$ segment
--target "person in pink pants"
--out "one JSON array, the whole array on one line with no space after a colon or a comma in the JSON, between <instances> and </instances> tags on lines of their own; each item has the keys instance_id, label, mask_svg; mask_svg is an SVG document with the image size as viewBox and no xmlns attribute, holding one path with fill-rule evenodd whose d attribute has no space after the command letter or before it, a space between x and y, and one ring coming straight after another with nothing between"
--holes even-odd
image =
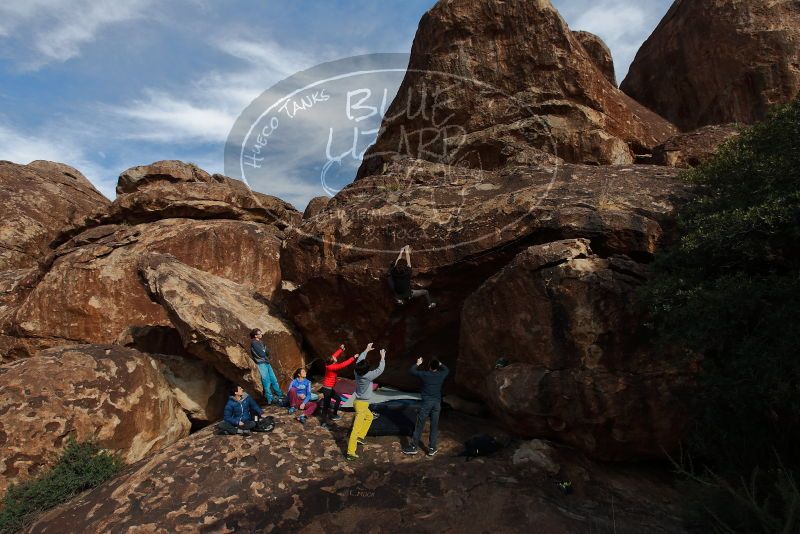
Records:
<instances>
[{"instance_id":1,"label":"person in pink pants","mask_svg":"<svg viewBox=\"0 0 800 534\"><path fill-rule=\"evenodd\" d=\"M306 378L307 374L306 369L301 368L296 370L289 388L289 396L290 406L298 410L298 421L305 424L307 417L313 414L317 407L317 403L310 400L311 398L311 382Z\"/></svg>"}]
</instances>

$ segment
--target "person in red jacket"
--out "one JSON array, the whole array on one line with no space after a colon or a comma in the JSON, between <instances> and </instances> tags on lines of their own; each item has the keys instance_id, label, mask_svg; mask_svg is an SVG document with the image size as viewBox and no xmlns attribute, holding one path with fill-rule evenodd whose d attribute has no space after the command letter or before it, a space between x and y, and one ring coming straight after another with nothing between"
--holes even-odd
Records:
<instances>
[{"instance_id":1,"label":"person in red jacket","mask_svg":"<svg viewBox=\"0 0 800 534\"><path fill-rule=\"evenodd\" d=\"M341 362L337 361L339 357L344 351L346 347L342 344L326 361L324 379L323 377L321 392L323 396L321 410L322 428L328 428L330 422L338 420L342 417L337 414L341 403L341 397L333 391L336 383L338 372L350 365L355 361L355 356L349 358ZM333 403L333 415L329 412Z\"/></svg>"}]
</instances>

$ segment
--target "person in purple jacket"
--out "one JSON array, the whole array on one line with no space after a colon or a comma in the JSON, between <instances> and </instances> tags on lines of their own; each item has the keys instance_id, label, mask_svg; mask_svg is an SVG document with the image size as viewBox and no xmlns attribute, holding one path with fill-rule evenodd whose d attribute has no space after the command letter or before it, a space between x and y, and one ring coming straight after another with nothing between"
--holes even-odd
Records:
<instances>
[{"instance_id":1,"label":"person in purple jacket","mask_svg":"<svg viewBox=\"0 0 800 534\"><path fill-rule=\"evenodd\" d=\"M305 368L298 368L295 372L289 387L289 395L290 407L298 409L299 414L297 420L304 424L307 417L314 414L318 403L312 401L311 382L306 378L307 373Z\"/></svg>"}]
</instances>

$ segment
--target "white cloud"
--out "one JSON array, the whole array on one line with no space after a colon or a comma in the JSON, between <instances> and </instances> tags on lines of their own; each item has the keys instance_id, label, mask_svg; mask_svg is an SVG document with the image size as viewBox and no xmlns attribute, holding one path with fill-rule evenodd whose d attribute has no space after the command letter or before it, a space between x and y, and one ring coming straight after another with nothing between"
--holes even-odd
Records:
<instances>
[{"instance_id":1,"label":"white cloud","mask_svg":"<svg viewBox=\"0 0 800 534\"><path fill-rule=\"evenodd\" d=\"M63 62L78 56L82 46L94 40L101 31L112 25L143 18L154 0L25 0L0 2L0 38L16 37L31 51L21 65L27 70L36 70L51 62Z\"/></svg>"},{"instance_id":2,"label":"white cloud","mask_svg":"<svg viewBox=\"0 0 800 534\"><path fill-rule=\"evenodd\" d=\"M170 91L163 89L145 89L143 97L118 106L104 108L114 114L131 120L125 123L125 137L167 143L224 142L237 117L247 105L273 84L290 75L324 60L324 58L280 46L273 42L252 41L239 38L227 39L220 37L212 41L217 49L245 62L227 71L211 71L187 87Z\"/></svg>"},{"instance_id":3,"label":"white cloud","mask_svg":"<svg viewBox=\"0 0 800 534\"><path fill-rule=\"evenodd\" d=\"M112 112L131 120L126 123L126 131L120 134L123 137L150 141L176 143L212 142L224 141L236 117L223 107L214 107L202 99L197 103L178 98L165 92L147 90L145 99L135 101L124 107L111 108Z\"/></svg>"},{"instance_id":4,"label":"white cloud","mask_svg":"<svg viewBox=\"0 0 800 534\"><path fill-rule=\"evenodd\" d=\"M585 30L600 36L612 50L618 82L621 82L642 43L647 38L663 16L672 0L649 0L645 1L623 0L554 0L554 3L568 22L572 30Z\"/></svg>"}]
</instances>

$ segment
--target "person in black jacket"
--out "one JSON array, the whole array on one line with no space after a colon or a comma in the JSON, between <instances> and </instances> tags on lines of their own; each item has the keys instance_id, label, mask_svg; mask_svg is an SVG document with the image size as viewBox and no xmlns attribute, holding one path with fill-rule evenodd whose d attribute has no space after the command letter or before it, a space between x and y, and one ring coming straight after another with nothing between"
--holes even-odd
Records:
<instances>
[{"instance_id":1,"label":"person in black jacket","mask_svg":"<svg viewBox=\"0 0 800 534\"><path fill-rule=\"evenodd\" d=\"M236 386L232 394L229 398L224 409L224 415L223 420L219 423L218 428L222 433L232 435L249 435L257 424L255 418L264 412L253 399L240 386Z\"/></svg>"},{"instance_id":2,"label":"person in black jacket","mask_svg":"<svg viewBox=\"0 0 800 534\"><path fill-rule=\"evenodd\" d=\"M410 369L410 373L418 377L422 381L421 394L422 399L413 435L410 445L402 450L403 454L412 455L417 453L421 436L428 418L430 418L430 440L427 455L432 456L437 453L438 423L441 411L442 391L443 384L449 373L449 369L437 359L432 359L429 364L427 372L419 369L423 362L423 358L418 358L416 364Z\"/></svg>"},{"instance_id":3,"label":"person in black jacket","mask_svg":"<svg viewBox=\"0 0 800 534\"><path fill-rule=\"evenodd\" d=\"M434 308L437 304L432 301L429 291L425 289L412 289L411 285L412 271L410 255L411 247L407 245L401 249L396 260L391 264L389 274L389 284L394 294L395 299L398 304L402 305L415 298L422 297L426 299L429 308ZM405 254L404 264L402 261Z\"/></svg>"}]
</instances>

